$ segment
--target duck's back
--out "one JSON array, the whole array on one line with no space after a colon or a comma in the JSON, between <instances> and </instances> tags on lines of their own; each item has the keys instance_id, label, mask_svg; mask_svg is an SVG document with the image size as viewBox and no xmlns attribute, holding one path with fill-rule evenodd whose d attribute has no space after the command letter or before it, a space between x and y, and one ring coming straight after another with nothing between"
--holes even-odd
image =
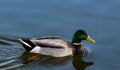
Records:
<instances>
[{"instance_id":1,"label":"duck's back","mask_svg":"<svg viewBox=\"0 0 120 70\"><path fill-rule=\"evenodd\" d=\"M68 48L69 46L68 47L69 43L63 39L59 37L45 37L41 38L34 38L29 40L31 41L35 44L39 46L44 47L57 48Z\"/></svg>"}]
</instances>

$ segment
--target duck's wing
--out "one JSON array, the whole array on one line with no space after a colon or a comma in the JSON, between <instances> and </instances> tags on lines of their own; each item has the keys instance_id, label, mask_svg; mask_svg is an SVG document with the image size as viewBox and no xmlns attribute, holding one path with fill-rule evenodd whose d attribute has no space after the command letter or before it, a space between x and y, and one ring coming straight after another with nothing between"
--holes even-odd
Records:
<instances>
[{"instance_id":1,"label":"duck's wing","mask_svg":"<svg viewBox=\"0 0 120 70\"><path fill-rule=\"evenodd\" d=\"M60 49L68 47L68 42L67 42L63 39L59 37L45 37L41 38L34 38L29 40L35 44L35 45L45 48L57 48L59 49L62 48Z\"/></svg>"},{"instance_id":2,"label":"duck's wing","mask_svg":"<svg viewBox=\"0 0 120 70\"><path fill-rule=\"evenodd\" d=\"M59 37L44 37L40 38L34 38L30 39L24 38L20 39L20 41L23 45L24 48L28 51L32 50L33 48L37 46L37 47L48 48L54 48L59 49L68 48L69 47L68 42L67 42L61 38Z\"/></svg>"}]
</instances>

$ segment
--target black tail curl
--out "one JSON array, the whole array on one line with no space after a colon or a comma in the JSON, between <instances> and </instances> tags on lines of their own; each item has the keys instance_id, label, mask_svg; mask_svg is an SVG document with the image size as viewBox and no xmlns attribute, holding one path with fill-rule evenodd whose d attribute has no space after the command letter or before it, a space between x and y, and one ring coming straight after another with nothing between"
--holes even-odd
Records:
<instances>
[{"instance_id":1,"label":"black tail curl","mask_svg":"<svg viewBox=\"0 0 120 70\"><path fill-rule=\"evenodd\" d=\"M31 41L30 40L29 38L21 38L19 39L23 46L27 51L31 51L36 45Z\"/></svg>"}]
</instances>

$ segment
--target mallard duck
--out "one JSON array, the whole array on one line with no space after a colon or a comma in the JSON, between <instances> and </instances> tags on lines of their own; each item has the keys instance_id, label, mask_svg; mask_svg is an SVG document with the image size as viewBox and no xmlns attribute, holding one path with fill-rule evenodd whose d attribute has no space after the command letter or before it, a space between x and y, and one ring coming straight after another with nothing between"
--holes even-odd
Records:
<instances>
[{"instance_id":1,"label":"mallard duck","mask_svg":"<svg viewBox=\"0 0 120 70\"><path fill-rule=\"evenodd\" d=\"M31 52L34 53L40 53L40 54L52 56L57 57L62 57L67 56L74 55L78 54L82 52L82 45L81 41L86 40L87 40L93 43L96 41L94 40L83 30L77 30L73 36L72 42L65 41L64 39L56 36L50 36L38 38L21 38L19 39L23 46L26 50Z\"/></svg>"}]
</instances>

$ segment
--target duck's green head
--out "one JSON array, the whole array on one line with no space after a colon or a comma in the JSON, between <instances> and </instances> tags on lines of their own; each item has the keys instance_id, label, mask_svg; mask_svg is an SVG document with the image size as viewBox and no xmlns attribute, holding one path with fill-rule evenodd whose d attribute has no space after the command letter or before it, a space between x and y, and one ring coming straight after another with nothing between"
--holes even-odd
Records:
<instances>
[{"instance_id":1,"label":"duck's green head","mask_svg":"<svg viewBox=\"0 0 120 70\"><path fill-rule=\"evenodd\" d=\"M82 40L86 40L93 43L96 41L94 40L83 30L77 30L73 36L72 43L81 43Z\"/></svg>"}]
</instances>

